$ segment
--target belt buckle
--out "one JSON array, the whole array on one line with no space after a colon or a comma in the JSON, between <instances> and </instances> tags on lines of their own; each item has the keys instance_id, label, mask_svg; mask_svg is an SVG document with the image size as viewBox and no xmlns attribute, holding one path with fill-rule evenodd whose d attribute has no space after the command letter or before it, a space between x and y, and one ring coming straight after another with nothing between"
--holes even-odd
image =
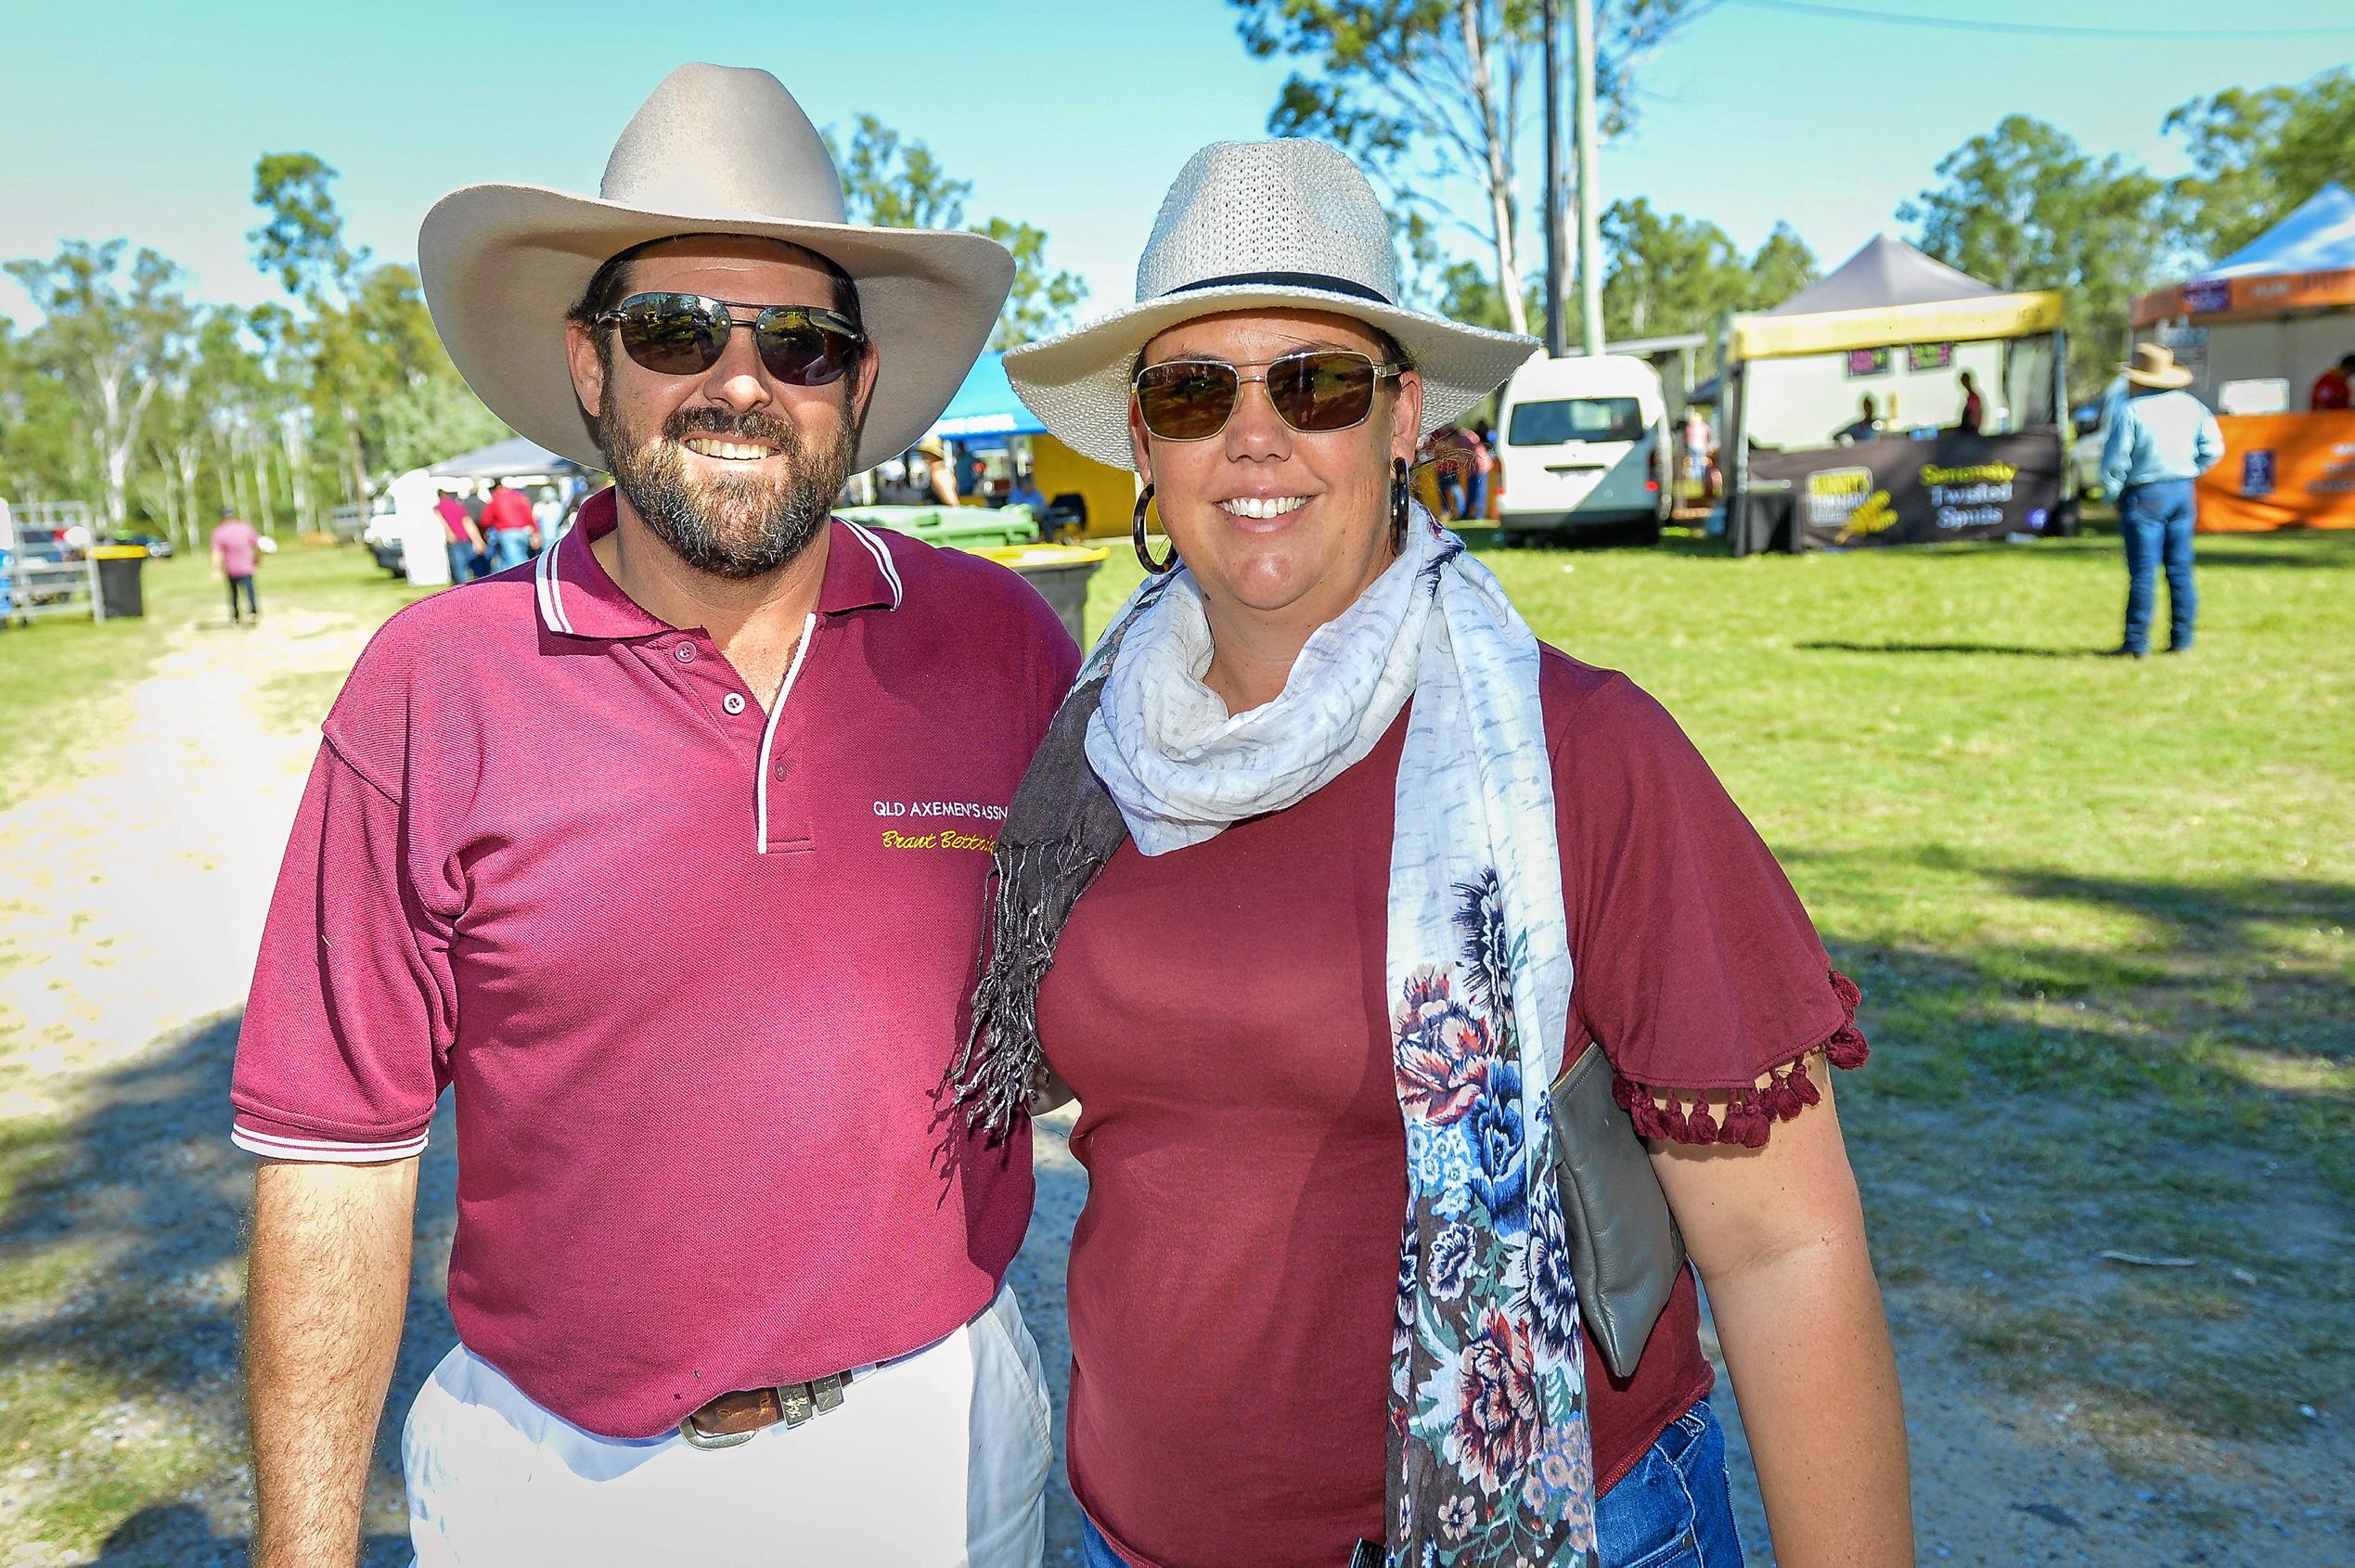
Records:
<instances>
[{"instance_id":1,"label":"belt buckle","mask_svg":"<svg viewBox=\"0 0 2355 1568\"><path fill-rule=\"evenodd\" d=\"M791 1430L842 1406L848 1379L843 1374L832 1374L810 1382L775 1387L779 1411L778 1420L738 1433L708 1433L697 1427L692 1412L679 1423L679 1433L690 1446L704 1450L723 1450L748 1443L767 1426L780 1423Z\"/></svg>"}]
</instances>

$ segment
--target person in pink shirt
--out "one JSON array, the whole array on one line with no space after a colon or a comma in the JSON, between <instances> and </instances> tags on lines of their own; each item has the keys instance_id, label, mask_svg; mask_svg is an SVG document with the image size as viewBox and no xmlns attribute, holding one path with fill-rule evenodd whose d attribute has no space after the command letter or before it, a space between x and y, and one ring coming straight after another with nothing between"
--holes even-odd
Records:
<instances>
[{"instance_id":1,"label":"person in pink shirt","mask_svg":"<svg viewBox=\"0 0 2355 1568\"><path fill-rule=\"evenodd\" d=\"M260 537L251 525L237 518L234 508L224 507L219 523L211 535L211 553L216 580L226 579L232 623L242 623L246 614L258 623L259 614L254 580L261 550ZM240 610L240 591L243 596L243 614Z\"/></svg>"},{"instance_id":2,"label":"person in pink shirt","mask_svg":"<svg viewBox=\"0 0 2355 1568\"><path fill-rule=\"evenodd\" d=\"M450 576L453 585L461 585L472 579L474 559L487 548L483 535L454 492L445 489L441 491L434 509L444 524Z\"/></svg>"}]
</instances>

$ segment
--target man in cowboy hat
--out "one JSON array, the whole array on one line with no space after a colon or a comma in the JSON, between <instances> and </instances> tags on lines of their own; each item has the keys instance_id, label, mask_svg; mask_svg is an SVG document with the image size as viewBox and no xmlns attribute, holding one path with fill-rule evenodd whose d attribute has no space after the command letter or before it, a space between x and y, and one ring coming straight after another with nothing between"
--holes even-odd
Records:
<instances>
[{"instance_id":1,"label":"man in cowboy hat","mask_svg":"<svg viewBox=\"0 0 2355 1568\"><path fill-rule=\"evenodd\" d=\"M975 235L848 225L836 171L805 115L769 74L693 65L666 77L621 135L597 199L511 185L457 190L427 215L418 247L428 303L454 360L486 404L521 433L616 478L532 564L395 615L363 656L329 716L266 929L234 1073L235 1140L259 1156L247 1332L261 1565L348 1563L406 1295L418 1163L442 1088L453 1087L459 1153L449 1300L460 1342L429 1376L405 1422L404 1467L419 1562L1036 1564L1049 1428L1036 1351L1001 1279L1031 1211L1027 1139L992 1148L946 1114L939 1095L972 968L997 822L1077 662L1053 611L1010 572L827 516L847 471L910 447L947 403L987 335L1011 276L1008 253Z\"/></svg>"},{"instance_id":2,"label":"man in cowboy hat","mask_svg":"<svg viewBox=\"0 0 2355 1568\"><path fill-rule=\"evenodd\" d=\"M2193 538L2196 521L2195 480L2223 457L2223 438L2214 415L2185 389L2194 378L2163 345L2138 344L2133 359L2118 366L2129 384L2128 396L2118 406L2101 458L2104 489L2117 500L2130 573L2124 637L2114 657L2146 657L2157 569L2163 560L2168 583L2171 625L2168 652L2186 652L2193 644L2196 605L2193 578Z\"/></svg>"}]
</instances>

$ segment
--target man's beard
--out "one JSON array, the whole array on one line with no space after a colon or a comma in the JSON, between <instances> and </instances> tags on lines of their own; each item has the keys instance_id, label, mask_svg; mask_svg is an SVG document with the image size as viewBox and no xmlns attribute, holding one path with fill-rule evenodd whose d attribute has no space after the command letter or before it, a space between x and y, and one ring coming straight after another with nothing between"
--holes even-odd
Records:
<instances>
[{"instance_id":1,"label":"man's beard","mask_svg":"<svg viewBox=\"0 0 2355 1568\"><path fill-rule=\"evenodd\" d=\"M855 425L846 419L838 437L823 450L814 450L791 422L755 411L737 414L708 405L676 410L658 434L640 440L609 411L592 424L619 489L637 515L688 566L701 572L739 581L773 572L794 559L815 538L847 477L858 435ZM697 436L767 444L779 455L779 471L759 477L706 476L690 471L683 442Z\"/></svg>"}]
</instances>

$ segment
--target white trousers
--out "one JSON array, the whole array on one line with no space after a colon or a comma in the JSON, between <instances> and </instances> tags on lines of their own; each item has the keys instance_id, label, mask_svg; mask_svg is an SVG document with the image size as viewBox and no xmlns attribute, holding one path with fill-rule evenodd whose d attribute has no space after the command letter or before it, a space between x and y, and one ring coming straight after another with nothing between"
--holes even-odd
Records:
<instances>
[{"instance_id":1,"label":"white trousers","mask_svg":"<svg viewBox=\"0 0 2355 1568\"><path fill-rule=\"evenodd\" d=\"M545 1563L584 1568L675 1562L706 1568L740 1564L856 1568L1040 1568L1044 1546L1044 1488L1051 1468L1049 1403L1036 1349L1010 1288L1002 1287L984 1313L937 1343L866 1373L846 1389L842 1406L792 1429L777 1423L732 1449L697 1450L676 1433L634 1442L591 1434L539 1407L494 1368L460 1344L442 1361L413 1404L404 1433L404 1460L417 1568L501 1568Z\"/></svg>"}]
</instances>

